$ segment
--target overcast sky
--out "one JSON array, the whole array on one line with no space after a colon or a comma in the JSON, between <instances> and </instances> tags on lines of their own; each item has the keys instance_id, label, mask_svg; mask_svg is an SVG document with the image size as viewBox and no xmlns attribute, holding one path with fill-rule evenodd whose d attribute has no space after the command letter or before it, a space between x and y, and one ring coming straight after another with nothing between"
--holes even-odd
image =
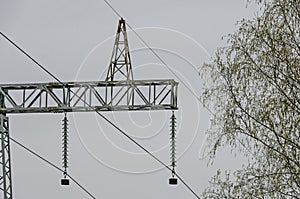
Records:
<instances>
[{"instance_id":1,"label":"overcast sky","mask_svg":"<svg viewBox=\"0 0 300 199\"><path fill-rule=\"evenodd\" d=\"M208 185L210 178L218 168L229 169L237 169L241 163L226 152L220 153L213 166L207 166L207 159L203 160L198 158L205 145L205 132L209 125L209 114L182 83L183 82L191 88L196 96L200 96L203 83L196 70L205 62L209 62L210 57L217 48L226 44L221 37L235 30L237 21L243 18L253 18L256 8L253 4L246 7L246 0L190 0L186 1L172 0L131 1L109 0L111 4L165 61L180 79L176 78L166 67L161 64L132 32L128 32L134 75L134 79L166 79L173 78L180 83L179 90L179 110L175 112L178 119L178 135L177 144L179 157L177 171L198 194ZM113 12L102 0L57 0L53 1L37 0L0 0L0 30L35 58L62 81L88 81L103 80L108 66L118 21L118 17ZM195 198L181 183L171 188L168 184L169 172L93 113L69 114L70 126L70 174L99 199L106 198L177 198ZM11 148L14 199L28 198L35 199L71 198L75 199L90 198L80 188L73 183L68 187L60 187L61 173L12 143ZM23 114L21 115L10 115L10 135L57 165L61 167L61 144L62 114ZM169 164L169 122L170 112L158 111L154 112L125 112L103 113L109 118L166 163ZM16 49L3 38L0 38L0 50L1 84L12 83L47 82L55 81Z\"/></svg>"}]
</instances>

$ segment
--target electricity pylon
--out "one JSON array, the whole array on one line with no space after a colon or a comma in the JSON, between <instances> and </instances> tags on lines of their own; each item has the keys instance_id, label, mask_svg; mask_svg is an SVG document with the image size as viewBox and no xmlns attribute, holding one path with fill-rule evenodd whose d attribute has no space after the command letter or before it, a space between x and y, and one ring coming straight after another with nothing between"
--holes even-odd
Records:
<instances>
[{"instance_id":1,"label":"electricity pylon","mask_svg":"<svg viewBox=\"0 0 300 199\"><path fill-rule=\"evenodd\" d=\"M66 178L68 163L68 134L66 112L113 111L132 111L155 110L177 110L177 95L178 83L172 79L150 80L134 80L129 50L125 19L120 19L118 25L117 32L112 55L105 81L75 82L61 82L39 83L17 84L0 84L0 131L1 135L0 152L0 165L1 169L0 178L0 189L3 191L4 199L12 199L12 185L10 153L9 130L8 114L43 113L64 113L63 126L63 157L64 179L61 180L62 185L68 185L69 181ZM171 119L171 163L174 175L175 161L175 117L173 112ZM178 183L174 176L169 181L171 185Z\"/></svg>"}]
</instances>

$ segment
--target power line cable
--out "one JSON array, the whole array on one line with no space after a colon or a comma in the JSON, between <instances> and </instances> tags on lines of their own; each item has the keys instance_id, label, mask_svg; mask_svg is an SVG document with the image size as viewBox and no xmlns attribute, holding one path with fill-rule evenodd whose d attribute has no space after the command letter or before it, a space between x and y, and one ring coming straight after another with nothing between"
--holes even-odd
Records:
<instances>
[{"instance_id":1,"label":"power line cable","mask_svg":"<svg viewBox=\"0 0 300 199\"><path fill-rule=\"evenodd\" d=\"M178 178L196 198L200 199L200 198L192 188L184 181L182 177L181 177L168 166L164 163L158 158L148 150L140 144L135 140L128 135L127 133L117 126L106 117L98 111L96 110L91 106L84 100L80 98L79 98L82 102L90 108L92 109L101 117L115 128L127 138L139 147L157 161L170 171L174 173ZM47 73L57 81L64 86L65 84L61 81L54 75L42 65L35 59L27 53L20 47L14 42L6 36L1 32L0 33L1 35L11 43L24 54L35 63L43 70ZM72 93L78 97L79 97L75 92L71 91Z\"/></svg>"},{"instance_id":2,"label":"power line cable","mask_svg":"<svg viewBox=\"0 0 300 199\"><path fill-rule=\"evenodd\" d=\"M62 82L49 71L39 63L31 56L27 53L14 42L10 39L4 34L1 31L0 34L13 45L24 54L36 64L49 75L57 81L62 84L64 83Z\"/></svg>"},{"instance_id":3,"label":"power line cable","mask_svg":"<svg viewBox=\"0 0 300 199\"><path fill-rule=\"evenodd\" d=\"M119 14L119 12L115 9L114 8L107 0L103 0L112 10L119 18L122 18L121 14Z\"/></svg>"},{"instance_id":4,"label":"power line cable","mask_svg":"<svg viewBox=\"0 0 300 199\"><path fill-rule=\"evenodd\" d=\"M35 156L45 162L49 165L58 170L62 172L64 172L64 170L63 170L57 166L53 163L48 160L34 151L23 144L10 136L7 137L14 142L16 144L27 151ZM95 199L97 198L89 192L86 188L77 181L79 180L77 180L69 174L66 174L69 178L85 192L92 198ZM1 133L3 134L2 131Z\"/></svg>"}]
</instances>

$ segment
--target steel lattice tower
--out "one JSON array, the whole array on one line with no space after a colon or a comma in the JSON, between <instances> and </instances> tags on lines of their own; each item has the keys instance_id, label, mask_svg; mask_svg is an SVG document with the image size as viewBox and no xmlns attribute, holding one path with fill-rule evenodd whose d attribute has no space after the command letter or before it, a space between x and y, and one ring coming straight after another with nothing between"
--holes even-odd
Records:
<instances>
[{"instance_id":1,"label":"steel lattice tower","mask_svg":"<svg viewBox=\"0 0 300 199\"><path fill-rule=\"evenodd\" d=\"M119 22L111 59L105 81L75 82L59 82L39 83L17 84L0 84L0 131L1 135L0 158L1 169L0 178L0 188L4 194L4 199L12 199L12 186L10 153L9 130L8 114L43 113L58 113L77 112L106 111L133 111L156 110L169 110L173 111L178 109L177 104L177 94L178 84L174 79L151 80L134 80L132 69L126 29L126 24L124 19L120 19ZM66 172L68 166L67 153L67 120L65 116L63 130L63 166ZM171 143L171 164L174 173L175 161L175 116L172 114ZM174 178L170 178L170 184L175 184ZM68 183L62 180L62 184L67 185Z\"/></svg>"}]
</instances>

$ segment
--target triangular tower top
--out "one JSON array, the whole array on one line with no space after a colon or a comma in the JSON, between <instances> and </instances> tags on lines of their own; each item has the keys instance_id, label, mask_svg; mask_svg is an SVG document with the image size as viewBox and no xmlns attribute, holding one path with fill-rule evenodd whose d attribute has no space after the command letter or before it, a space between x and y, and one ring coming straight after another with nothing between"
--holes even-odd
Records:
<instances>
[{"instance_id":1,"label":"triangular tower top","mask_svg":"<svg viewBox=\"0 0 300 199\"><path fill-rule=\"evenodd\" d=\"M115 41L112 54L106 79L106 81L115 81L122 80L131 81L133 80L133 76L131 62L128 43L126 28L126 24L125 20L122 18L120 18L118 26Z\"/></svg>"}]
</instances>

